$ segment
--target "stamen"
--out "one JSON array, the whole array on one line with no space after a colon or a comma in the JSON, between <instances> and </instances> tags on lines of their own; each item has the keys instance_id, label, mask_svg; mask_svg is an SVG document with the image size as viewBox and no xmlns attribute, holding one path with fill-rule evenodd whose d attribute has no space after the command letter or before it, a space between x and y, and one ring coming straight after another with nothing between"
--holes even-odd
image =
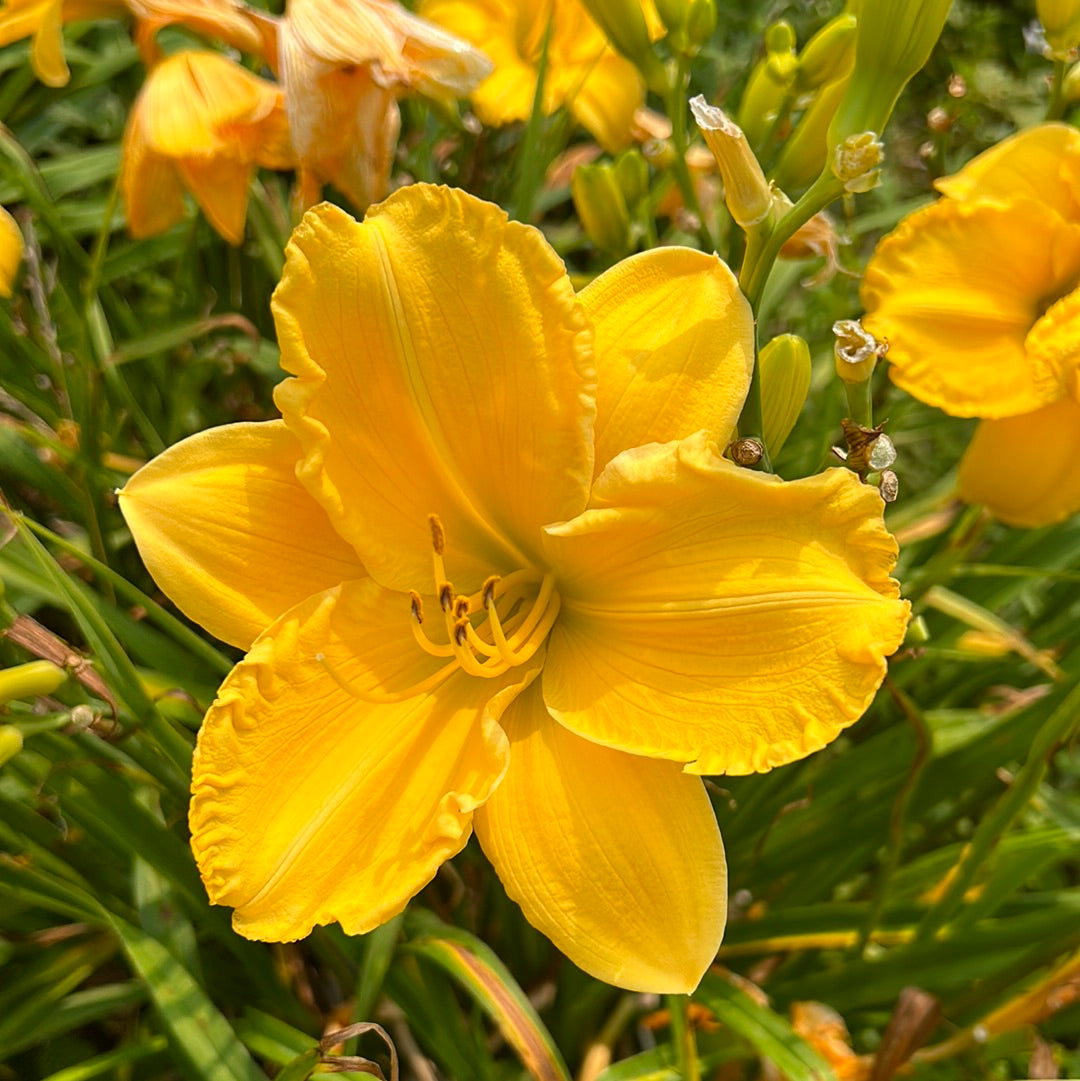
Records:
<instances>
[{"instance_id":1,"label":"stamen","mask_svg":"<svg viewBox=\"0 0 1080 1081\"><path fill-rule=\"evenodd\" d=\"M322 652L315 654L315 659L337 685L352 697L369 704L395 704L427 693L436 687L459 668L456 662L445 665L435 673L400 692L360 691L345 680L333 667Z\"/></svg>"},{"instance_id":2,"label":"stamen","mask_svg":"<svg viewBox=\"0 0 1080 1081\"><path fill-rule=\"evenodd\" d=\"M440 606L444 612L451 612L455 595L453 587L451 583L445 580L438 586L438 594Z\"/></svg>"},{"instance_id":3,"label":"stamen","mask_svg":"<svg viewBox=\"0 0 1080 1081\"><path fill-rule=\"evenodd\" d=\"M423 624L423 604L422 599L419 593L415 591L409 592L412 615L417 624Z\"/></svg>"},{"instance_id":4,"label":"stamen","mask_svg":"<svg viewBox=\"0 0 1080 1081\"><path fill-rule=\"evenodd\" d=\"M467 619L470 611L470 602L468 597L463 595L457 595L454 600L453 609L453 613L455 620Z\"/></svg>"},{"instance_id":5,"label":"stamen","mask_svg":"<svg viewBox=\"0 0 1080 1081\"><path fill-rule=\"evenodd\" d=\"M440 556L444 555L445 549L445 531L439 518L436 514L430 514L428 520L432 538L432 542L435 553Z\"/></svg>"},{"instance_id":6,"label":"stamen","mask_svg":"<svg viewBox=\"0 0 1080 1081\"><path fill-rule=\"evenodd\" d=\"M414 620L410 624L414 639L423 651L431 656L443 658L455 656L455 649L449 644L439 644L431 641L418 623Z\"/></svg>"},{"instance_id":7,"label":"stamen","mask_svg":"<svg viewBox=\"0 0 1080 1081\"><path fill-rule=\"evenodd\" d=\"M554 576L546 575L527 616L511 637L507 638L494 604L490 604L487 610L493 638L499 654L506 664L512 666L518 665L533 656L553 624L561 605L561 600L554 592Z\"/></svg>"},{"instance_id":8,"label":"stamen","mask_svg":"<svg viewBox=\"0 0 1080 1081\"><path fill-rule=\"evenodd\" d=\"M481 602L484 609L488 609L494 600L496 588L502 579L498 576L491 576L485 580L482 587L481 594Z\"/></svg>"}]
</instances>

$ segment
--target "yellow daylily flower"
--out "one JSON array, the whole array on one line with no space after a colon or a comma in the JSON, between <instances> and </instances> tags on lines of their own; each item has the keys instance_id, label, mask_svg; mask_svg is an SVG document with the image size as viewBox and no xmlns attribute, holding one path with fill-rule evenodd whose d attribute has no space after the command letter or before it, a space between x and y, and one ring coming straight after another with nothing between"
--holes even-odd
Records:
<instances>
[{"instance_id":1,"label":"yellow daylily flower","mask_svg":"<svg viewBox=\"0 0 1080 1081\"><path fill-rule=\"evenodd\" d=\"M439 27L414 15L392 0L289 0L285 17L278 26L278 47L290 126L299 164L300 202L308 207L318 200L323 183L332 183L361 209L385 195L400 125L397 98L411 91L433 97L465 96L492 70L485 54Z\"/></svg>"},{"instance_id":2,"label":"yellow daylily flower","mask_svg":"<svg viewBox=\"0 0 1080 1081\"><path fill-rule=\"evenodd\" d=\"M0 47L32 36L31 64L35 74L44 83L50 86L63 86L69 81L70 73L64 54L62 27L68 23L110 17L122 17L130 12L125 0L6 0L0 7Z\"/></svg>"},{"instance_id":3,"label":"yellow daylily flower","mask_svg":"<svg viewBox=\"0 0 1080 1081\"><path fill-rule=\"evenodd\" d=\"M183 51L167 58L151 70L129 116L123 144L120 183L132 236L145 237L162 232L185 217L183 190L190 191L215 229L233 245L242 242L250 184L257 166L290 169L293 161L281 89L215 52Z\"/></svg>"},{"instance_id":4,"label":"yellow daylily flower","mask_svg":"<svg viewBox=\"0 0 1080 1081\"><path fill-rule=\"evenodd\" d=\"M182 25L209 39L224 42L243 52L266 57L272 66L276 65L276 19L237 0L126 0L136 19L135 37L148 68L154 66L162 58L154 39L160 30L169 25Z\"/></svg>"},{"instance_id":5,"label":"yellow daylily flower","mask_svg":"<svg viewBox=\"0 0 1080 1081\"><path fill-rule=\"evenodd\" d=\"M495 70L470 96L479 119L491 127L529 119L536 90L538 65L549 18L551 26L544 90L544 112L551 113L564 105L607 151L615 151L630 143L635 113L644 103L645 87L641 75L630 61L616 53L579 0L423 0L420 13L483 49L495 63ZM663 32L651 2L642 5L654 37Z\"/></svg>"},{"instance_id":6,"label":"yellow daylily flower","mask_svg":"<svg viewBox=\"0 0 1080 1081\"><path fill-rule=\"evenodd\" d=\"M23 237L17 223L6 210L0 207L0 297L11 297L14 282L23 257L24 249Z\"/></svg>"},{"instance_id":7,"label":"yellow daylily flower","mask_svg":"<svg viewBox=\"0 0 1080 1081\"><path fill-rule=\"evenodd\" d=\"M864 326L878 339L888 339L891 377L914 397L956 416L983 418L960 467L959 495L969 502L985 504L1000 520L1022 527L1058 522L1080 509L1080 143L1080 131L1051 122L1017 134L973 160L956 175L936 182L945 198L911 215L879 244L863 279Z\"/></svg>"},{"instance_id":8,"label":"yellow daylily flower","mask_svg":"<svg viewBox=\"0 0 1080 1081\"><path fill-rule=\"evenodd\" d=\"M726 920L726 866L718 828L700 773L763 771L823 746L865 710L904 631L908 611L889 575L895 556L876 491L841 469L794 483L739 469L721 457L710 433L728 438L749 385L753 317L730 272L716 256L678 247L652 250L619 263L575 296L563 265L539 232L462 191L413 184L369 211L362 225L329 203L310 210L294 234L273 306L287 379L276 392L283 420L216 428L178 444L133 476L120 502L149 570L184 612L247 653L223 684L198 737L190 818L194 851L212 901L234 907L234 928L253 939L292 940L329 921L361 934L394 915L475 832L506 888L530 921L588 973L628 988L689 992L713 958Z\"/></svg>"}]
</instances>

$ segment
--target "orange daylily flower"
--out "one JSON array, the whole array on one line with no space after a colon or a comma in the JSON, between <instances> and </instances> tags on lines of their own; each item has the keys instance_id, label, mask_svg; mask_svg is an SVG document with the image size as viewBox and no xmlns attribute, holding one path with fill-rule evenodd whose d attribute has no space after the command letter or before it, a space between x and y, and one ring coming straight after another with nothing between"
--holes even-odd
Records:
<instances>
[{"instance_id":1,"label":"orange daylily flower","mask_svg":"<svg viewBox=\"0 0 1080 1081\"><path fill-rule=\"evenodd\" d=\"M358 222L328 203L309 211L292 238L273 306L287 379L275 392L283 420L226 426L190 437L141 469L121 493L121 506L151 573L185 613L248 653L223 684L201 730L193 772L192 844L212 901L234 907L234 927L248 937L289 941L328 921L360 934L393 916L475 832L506 888L530 921L587 972L626 988L689 992L715 955L726 917L726 867L718 828L700 774L765 770L819 749L867 708L909 614L889 576L897 548L884 529L880 496L844 469L789 483L726 462L712 436L728 437L747 391L753 355L753 316L731 273L714 254L664 247L624 260L575 295L564 267L541 233L462 191L419 184L402 189Z\"/></svg>"},{"instance_id":2,"label":"orange daylily flower","mask_svg":"<svg viewBox=\"0 0 1080 1081\"><path fill-rule=\"evenodd\" d=\"M187 51L169 57L151 70L130 114L124 138L120 182L132 236L143 237L160 233L185 217L183 190L192 194L215 229L233 245L242 242L250 184L257 165L284 170L293 166L281 89L216 53Z\"/></svg>"},{"instance_id":3,"label":"orange daylily flower","mask_svg":"<svg viewBox=\"0 0 1080 1081\"><path fill-rule=\"evenodd\" d=\"M285 18L279 25L278 46L290 126L299 164L300 202L306 207L318 200L323 183L332 183L361 209L385 195L400 124L398 97L411 91L433 97L464 96L492 70L484 54L439 27L414 15L392 0L289 0Z\"/></svg>"},{"instance_id":4,"label":"orange daylily flower","mask_svg":"<svg viewBox=\"0 0 1080 1081\"><path fill-rule=\"evenodd\" d=\"M945 198L905 219L878 247L866 271L862 292L866 329L889 342L890 373L895 383L916 397L955 416L983 418L960 466L959 495L968 502L985 504L1001 521L1020 526L1038 526L1062 520L1080 509L1080 203L1080 132L1061 124L1044 124L1014 136L974 159L957 174L936 182Z\"/></svg>"}]
</instances>

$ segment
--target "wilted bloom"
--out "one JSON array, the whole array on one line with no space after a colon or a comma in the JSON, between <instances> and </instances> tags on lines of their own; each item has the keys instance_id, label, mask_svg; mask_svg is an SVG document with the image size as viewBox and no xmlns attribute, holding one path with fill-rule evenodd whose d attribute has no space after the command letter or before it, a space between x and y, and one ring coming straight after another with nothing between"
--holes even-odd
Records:
<instances>
[{"instance_id":1,"label":"wilted bloom","mask_svg":"<svg viewBox=\"0 0 1080 1081\"><path fill-rule=\"evenodd\" d=\"M23 237L16 222L7 211L0 207L0 297L10 297L15 278L22 260L24 249Z\"/></svg>"},{"instance_id":2,"label":"wilted bloom","mask_svg":"<svg viewBox=\"0 0 1080 1081\"><path fill-rule=\"evenodd\" d=\"M550 18L550 36L544 86L544 110L548 114L563 106L610 152L629 143L635 112L644 102L645 85L635 65L614 51L579 0L424 0L420 12L482 48L496 65L492 74L472 93L471 100L479 118L491 127L528 119L531 115L542 49ZM654 11L647 12L652 25L659 24Z\"/></svg>"},{"instance_id":3,"label":"wilted bloom","mask_svg":"<svg viewBox=\"0 0 1080 1081\"><path fill-rule=\"evenodd\" d=\"M169 25L181 25L211 40L218 40L233 46L243 52L266 57L272 64L276 64L275 47L275 19L237 0L127 0L128 6L136 18L136 38L148 67L154 65L160 58L154 39L159 30Z\"/></svg>"},{"instance_id":4,"label":"wilted bloom","mask_svg":"<svg viewBox=\"0 0 1080 1081\"><path fill-rule=\"evenodd\" d=\"M908 217L880 244L867 269L862 292L866 327L878 338L888 338L892 380L913 395L956 416L984 418L960 466L959 493L966 501L982 503L1005 522L1028 527L1050 523L1080 510L1080 232L1080 132L1062 124L1046 124L1021 132L976 158L954 176L936 182L946 198Z\"/></svg>"},{"instance_id":5,"label":"wilted bloom","mask_svg":"<svg viewBox=\"0 0 1080 1081\"><path fill-rule=\"evenodd\" d=\"M285 169L293 164L281 90L218 53L187 51L169 57L151 70L131 112L124 137L120 182L132 236L141 237L158 234L184 218L184 189L192 194L215 229L233 245L242 242L251 179L257 166Z\"/></svg>"},{"instance_id":6,"label":"wilted bloom","mask_svg":"<svg viewBox=\"0 0 1080 1081\"><path fill-rule=\"evenodd\" d=\"M120 501L151 572L185 612L248 653L225 681L202 727L193 773L192 844L212 901L235 907L234 927L249 937L287 941L336 919L349 934L367 931L395 914L475 832L508 891L532 922L589 973L626 987L685 992L695 986L719 944L725 917L725 863L718 829L700 774L765 770L821 748L865 709L904 630L906 609L889 574L895 555L876 493L839 469L794 484L737 468L720 457L710 431L727 440L750 382L753 318L729 271L714 255L661 247L621 262L575 296L563 266L540 233L461 191L414 184L369 212L363 225L327 203L310 211L294 234L274 306L287 381L276 391L283 421L219 427L184 441L134 475Z\"/></svg>"},{"instance_id":7,"label":"wilted bloom","mask_svg":"<svg viewBox=\"0 0 1080 1081\"><path fill-rule=\"evenodd\" d=\"M65 59L62 29L67 23L127 15L129 10L124 0L7 0L0 8L0 47L32 36L31 64L35 74L41 81L51 86L64 86L70 78L70 72Z\"/></svg>"},{"instance_id":8,"label":"wilted bloom","mask_svg":"<svg viewBox=\"0 0 1080 1081\"><path fill-rule=\"evenodd\" d=\"M397 97L412 91L434 97L466 96L492 69L486 55L431 23L414 15L392 0L289 0L286 16L280 23L278 45L290 127L300 169L301 203L306 206L317 200L323 183L331 183L362 209L386 193L400 125Z\"/></svg>"}]
</instances>

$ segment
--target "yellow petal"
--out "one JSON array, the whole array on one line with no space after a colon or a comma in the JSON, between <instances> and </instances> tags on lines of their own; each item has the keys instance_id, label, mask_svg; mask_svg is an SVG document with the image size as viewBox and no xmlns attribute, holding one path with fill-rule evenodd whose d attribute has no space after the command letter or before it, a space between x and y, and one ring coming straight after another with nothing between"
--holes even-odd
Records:
<instances>
[{"instance_id":1,"label":"yellow petal","mask_svg":"<svg viewBox=\"0 0 1080 1081\"><path fill-rule=\"evenodd\" d=\"M322 60L302 46L288 19L280 28L279 46L289 122L297 158L303 169L320 183L331 183L361 209L385 196L401 121L394 89L377 84L369 66L359 65L343 67Z\"/></svg>"},{"instance_id":2,"label":"yellow petal","mask_svg":"<svg viewBox=\"0 0 1080 1081\"><path fill-rule=\"evenodd\" d=\"M183 190L173 161L150 149L147 143L144 115L137 100L128 117L123 140L119 182L128 222L128 231L136 238L153 236L165 231L185 217Z\"/></svg>"},{"instance_id":3,"label":"yellow petal","mask_svg":"<svg viewBox=\"0 0 1080 1081\"><path fill-rule=\"evenodd\" d=\"M609 152L615 152L630 143L635 113L644 105L645 89L641 76L630 61L607 48L602 55L582 72L583 77L569 98L570 111L577 121Z\"/></svg>"},{"instance_id":4,"label":"yellow petal","mask_svg":"<svg viewBox=\"0 0 1080 1081\"><path fill-rule=\"evenodd\" d=\"M1080 400L1080 337L1077 332L1080 327L1080 289L1076 289L1050 306L1028 333L1025 345L1031 366L1033 380L1044 400L1049 402L1070 394Z\"/></svg>"},{"instance_id":5,"label":"yellow petal","mask_svg":"<svg viewBox=\"0 0 1080 1081\"><path fill-rule=\"evenodd\" d=\"M0 207L0 297L11 297L12 289L23 255L24 245L22 234L16 222L6 210Z\"/></svg>"},{"instance_id":6,"label":"yellow petal","mask_svg":"<svg viewBox=\"0 0 1080 1081\"><path fill-rule=\"evenodd\" d=\"M1080 208L1080 186L1077 182L1080 169L1080 131L1061 123L1046 123L1028 129L1003 140L976 157L955 174L935 181L935 187L950 198L962 200L1008 201L1016 197L1026 197L1042 203L1068 219L1076 220Z\"/></svg>"},{"instance_id":7,"label":"yellow petal","mask_svg":"<svg viewBox=\"0 0 1080 1081\"><path fill-rule=\"evenodd\" d=\"M511 741L509 769L499 788L475 817L476 834L511 898L521 905L527 918L578 966L599 979L634 991L685 993L693 991L720 945L726 918L726 866L720 834L702 781L686 775L673 763L632 756L584 741L550 719L540 694L531 688L511 705L502 722Z\"/></svg>"},{"instance_id":8,"label":"yellow petal","mask_svg":"<svg viewBox=\"0 0 1080 1081\"><path fill-rule=\"evenodd\" d=\"M275 400L305 450L299 476L325 507L341 534L352 541L371 575L391 588L422 589L432 580L429 514L440 515L447 537L447 571L459 589L470 593L489 575L537 562L541 525L570 517L583 507L592 470L593 379L590 334L561 262L536 229L508 221L500 209L457 190L417 184L401 189L359 223L328 203L309 211L290 242L284 275L273 301L284 368L298 377L278 386Z\"/></svg>"},{"instance_id":9,"label":"yellow petal","mask_svg":"<svg viewBox=\"0 0 1080 1081\"><path fill-rule=\"evenodd\" d=\"M203 156L180 159L175 165L184 185L194 197L211 225L231 244L240 245L243 240L249 192L255 166L246 162L237 162L228 158Z\"/></svg>"},{"instance_id":10,"label":"yellow petal","mask_svg":"<svg viewBox=\"0 0 1080 1081\"><path fill-rule=\"evenodd\" d=\"M866 313L863 325L879 339L888 339L891 378L918 399L958 416L1002 417L1031 411L1047 401L1034 382L1024 344L1028 332L1047 305L1071 290L1080 275L1080 224L1068 223L1057 213L1029 200L1017 199L1007 205L943 201L911 216L880 243L866 271L861 294Z\"/></svg>"},{"instance_id":11,"label":"yellow petal","mask_svg":"<svg viewBox=\"0 0 1080 1081\"><path fill-rule=\"evenodd\" d=\"M909 611L890 575L897 547L883 527L880 495L843 469L792 482L738 468L720 458L702 434L679 443L638 448L616 458L596 482L590 509L573 521L548 528L550 556L564 606L549 640L542 690L551 714L584 737L625 751L684 762L692 773L749 773L792 761L824 746L865 711L885 673L885 658L900 645Z\"/></svg>"},{"instance_id":12,"label":"yellow petal","mask_svg":"<svg viewBox=\"0 0 1080 1081\"><path fill-rule=\"evenodd\" d=\"M37 26L32 41L31 62L34 72L41 81L47 85L57 87L66 85L70 78L70 72L65 58L62 31L62 0L55 0L42 8L40 21Z\"/></svg>"},{"instance_id":13,"label":"yellow petal","mask_svg":"<svg viewBox=\"0 0 1080 1081\"><path fill-rule=\"evenodd\" d=\"M245 648L277 617L301 600L342 581L362 577L365 571L350 547L334 532L325 514L294 477L300 447L280 421L261 423L240 423L202 432L175 445L137 472L120 493L120 505L146 565L163 591L190 617L225 642Z\"/></svg>"},{"instance_id":14,"label":"yellow petal","mask_svg":"<svg viewBox=\"0 0 1080 1081\"><path fill-rule=\"evenodd\" d=\"M983 504L997 517L1008 524L1025 527L1037 527L1061 521L1080 510L1080 405L1072 398L1065 399L1023 416L982 422L961 462L958 484L959 497L970 503Z\"/></svg>"},{"instance_id":15,"label":"yellow petal","mask_svg":"<svg viewBox=\"0 0 1080 1081\"><path fill-rule=\"evenodd\" d=\"M597 472L620 451L648 443L682 439L703 428L725 441L734 427L747 392L753 361L753 315L730 270L714 255L668 246L626 258L593 281L579 296L595 329L594 347L598 372L595 466Z\"/></svg>"},{"instance_id":16,"label":"yellow petal","mask_svg":"<svg viewBox=\"0 0 1080 1081\"><path fill-rule=\"evenodd\" d=\"M260 55L264 53L264 37L260 29L261 12L249 13L246 5L228 0L128 0L130 8L138 19L144 31L152 36L165 26L176 25L188 27L204 37L225 42L244 52Z\"/></svg>"},{"instance_id":17,"label":"yellow petal","mask_svg":"<svg viewBox=\"0 0 1080 1081\"><path fill-rule=\"evenodd\" d=\"M308 599L274 623L226 680L201 729L194 764L190 820L193 850L212 902L234 907L234 928L246 937L279 941L303 937L316 925L338 921L349 934L363 933L394 916L468 840L473 810L487 799L505 769L508 748L497 717L532 673L510 675L502 680L479 680L456 673L430 693L379 706L358 700L348 688L398 689L429 674L440 662L419 651L410 633L409 599L363 580Z\"/></svg>"}]
</instances>

